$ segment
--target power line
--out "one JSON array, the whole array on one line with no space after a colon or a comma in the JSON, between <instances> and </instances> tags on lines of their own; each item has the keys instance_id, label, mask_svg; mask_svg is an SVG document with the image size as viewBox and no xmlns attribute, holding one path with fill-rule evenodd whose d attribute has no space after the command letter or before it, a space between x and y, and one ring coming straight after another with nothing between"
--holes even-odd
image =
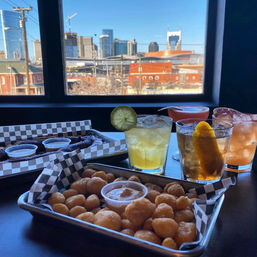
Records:
<instances>
[{"instance_id":1,"label":"power line","mask_svg":"<svg viewBox=\"0 0 257 257\"><path fill-rule=\"evenodd\" d=\"M22 0L23 2L29 6L32 6L33 10L37 12L38 12L37 8L35 7L30 3L29 4L24 0Z\"/></svg>"},{"instance_id":2,"label":"power line","mask_svg":"<svg viewBox=\"0 0 257 257\"><path fill-rule=\"evenodd\" d=\"M37 25L39 25L38 19L33 16L30 14L27 15L30 17L30 21L31 21ZM9 6L13 7L14 6L18 6L18 4L11 0L4 0ZM29 4L24 1L22 2L26 3L28 6Z\"/></svg>"}]
</instances>

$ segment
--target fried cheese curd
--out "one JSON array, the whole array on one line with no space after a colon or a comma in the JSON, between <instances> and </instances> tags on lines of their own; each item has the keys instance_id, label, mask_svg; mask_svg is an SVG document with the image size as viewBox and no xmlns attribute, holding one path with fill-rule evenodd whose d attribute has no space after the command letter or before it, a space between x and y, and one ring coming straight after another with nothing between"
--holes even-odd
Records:
<instances>
[{"instance_id":1,"label":"fried cheese curd","mask_svg":"<svg viewBox=\"0 0 257 257\"><path fill-rule=\"evenodd\" d=\"M186 194L182 186L176 182L169 183L162 187L149 182L144 184L148 189L148 193L145 198L135 200L128 204L122 213L118 212L114 209L107 207L105 202L101 195L101 189L108 183L115 181L128 180L140 183L144 183L143 179L134 175L127 178L123 177L118 177L113 174L95 170L87 167L82 174L80 179L72 183L69 189L62 192L53 193L48 200L48 204L50 204L55 212L75 218L81 221L95 224L121 233L127 235L154 243L172 249L177 249L185 242L191 242L196 240L196 232L195 219L193 211L193 202L198 199L197 195L188 193Z\"/></svg>"}]
</instances>

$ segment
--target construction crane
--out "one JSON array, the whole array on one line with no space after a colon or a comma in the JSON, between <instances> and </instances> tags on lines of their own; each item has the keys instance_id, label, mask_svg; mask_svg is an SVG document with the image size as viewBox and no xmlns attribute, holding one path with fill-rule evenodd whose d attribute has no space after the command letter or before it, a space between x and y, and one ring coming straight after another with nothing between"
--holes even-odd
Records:
<instances>
[{"instance_id":1,"label":"construction crane","mask_svg":"<svg viewBox=\"0 0 257 257\"><path fill-rule=\"evenodd\" d=\"M69 21L77 15L77 13L72 14L70 17L69 15L66 21L68 22L69 33L70 31L71 33L71 21Z\"/></svg>"}]
</instances>

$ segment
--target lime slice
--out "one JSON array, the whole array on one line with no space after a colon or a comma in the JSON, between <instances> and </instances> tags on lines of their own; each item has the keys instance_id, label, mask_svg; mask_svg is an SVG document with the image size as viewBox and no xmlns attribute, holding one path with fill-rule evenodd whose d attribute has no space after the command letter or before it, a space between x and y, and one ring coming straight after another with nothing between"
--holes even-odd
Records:
<instances>
[{"instance_id":1,"label":"lime slice","mask_svg":"<svg viewBox=\"0 0 257 257\"><path fill-rule=\"evenodd\" d=\"M128 106L122 105L123 106L118 106L112 110L110 118L111 118L111 123L114 128L120 131L126 131L128 130L135 125L136 125L137 121L137 115L134 109Z\"/></svg>"}]
</instances>

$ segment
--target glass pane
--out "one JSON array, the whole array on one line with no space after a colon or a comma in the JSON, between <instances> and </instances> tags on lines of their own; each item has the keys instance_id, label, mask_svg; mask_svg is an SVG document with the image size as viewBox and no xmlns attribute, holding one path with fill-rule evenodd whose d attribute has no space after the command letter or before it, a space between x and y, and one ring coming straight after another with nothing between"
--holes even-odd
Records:
<instances>
[{"instance_id":1,"label":"glass pane","mask_svg":"<svg viewBox=\"0 0 257 257\"><path fill-rule=\"evenodd\" d=\"M31 0L22 1L20 0L13 1L9 0L3 0L0 4L0 95L44 95L44 87L43 72L39 26L37 5L37 1Z\"/></svg>"},{"instance_id":2,"label":"glass pane","mask_svg":"<svg viewBox=\"0 0 257 257\"><path fill-rule=\"evenodd\" d=\"M189 94L203 94L205 44L205 35L207 20L207 0L161 0L157 1L147 0L132 0L128 2L113 0L107 1L63 0L64 26L64 42L66 61L67 83L66 91L68 95L152 95Z\"/></svg>"}]
</instances>

